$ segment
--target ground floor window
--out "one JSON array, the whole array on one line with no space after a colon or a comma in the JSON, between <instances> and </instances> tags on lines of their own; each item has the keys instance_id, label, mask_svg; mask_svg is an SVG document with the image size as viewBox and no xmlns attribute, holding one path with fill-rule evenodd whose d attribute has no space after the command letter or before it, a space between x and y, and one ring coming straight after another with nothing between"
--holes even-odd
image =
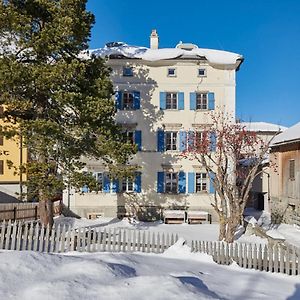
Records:
<instances>
[{"instance_id":1,"label":"ground floor window","mask_svg":"<svg viewBox=\"0 0 300 300\"><path fill-rule=\"evenodd\" d=\"M124 192L133 192L134 190L134 183L133 178L129 177L127 177L122 179L122 184L121 191Z\"/></svg>"}]
</instances>

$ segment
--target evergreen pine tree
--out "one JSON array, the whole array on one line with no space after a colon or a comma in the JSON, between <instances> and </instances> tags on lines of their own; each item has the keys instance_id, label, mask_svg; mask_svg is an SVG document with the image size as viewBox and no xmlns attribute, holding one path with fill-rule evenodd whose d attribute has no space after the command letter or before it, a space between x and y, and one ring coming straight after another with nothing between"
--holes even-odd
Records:
<instances>
[{"instance_id":1,"label":"evergreen pine tree","mask_svg":"<svg viewBox=\"0 0 300 300\"><path fill-rule=\"evenodd\" d=\"M64 188L66 178L76 186L85 183L92 184L91 176L82 177L80 170L83 165L79 161L81 156L91 158L102 159L108 164L116 166L125 164L135 148L124 141L120 129L115 123L115 110L112 84L109 78L110 72L101 58L93 57L87 59L82 57L81 53L88 48L91 28L94 22L94 16L86 10L86 0L2 0L0 6L0 105L4 105L5 111L1 117L6 123L1 129L3 135L10 137L21 134L29 152L29 160L25 166L28 176L29 190L38 196L41 219L44 224L53 224L53 201L58 191Z\"/></svg>"}]
</instances>

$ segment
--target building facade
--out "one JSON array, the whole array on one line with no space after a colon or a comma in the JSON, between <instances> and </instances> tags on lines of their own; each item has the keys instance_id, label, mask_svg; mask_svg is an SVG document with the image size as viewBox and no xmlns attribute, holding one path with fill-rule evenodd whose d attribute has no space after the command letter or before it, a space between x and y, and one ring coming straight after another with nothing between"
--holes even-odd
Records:
<instances>
[{"instance_id":1,"label":"building facade","mask_svg":"<svg viewBox=\"0 0 300 300\"><path fill-rule=\"evenodd\" d=\"M138 152L130 163L140 167L134 179L129 178L117 181L111 181L100 161L87 161L87 170L93 172L97 178L102 192L96 193L85 189L80 194L72 190L64 192L64 201L75 213L88 218L91 214L106 216L136 215L142 219L150 219L159 218L164 208L199 210L211 212L213 220L217 220L210 204L215 193L209 176L201 165L195 161L182 158L180 154L186 151L188 135L192 132L196 132L198 136L212 125L211 113L221 110L235 118L236 73L243 60L242 56L229 52L199 48L195 45L180 43L174 48L158 49L159 41L155 29L150 35L150 48L130 46L123 43L109 43L104 48L92 51L93 54L108 58L107 64L112 68L111 76L116 92L116 105L117 111L116 120L124 129L129 140L138 145Z\"/></svg>"},{"instance_id":2,"label":"building facade","mask_svg":"<svg viewBox=\"0 0 300 300\"><path fill-rule=\"evenodd\" d=\"M269 159L267 155L260 168L259 173L254 179L250 193L249 199L247 203L247 207L262 211L270 212L270 168ZM264 122L242 122L241 124L247 131L256 133L258 139L262 141L264 145L269 144L274 137L282 132L288 128L277 124L268 123Z\"/></svg>"},{"instance_id":3,"label":"building facade","mask_svg":"<svg viewBox=\"0 0 300 300\"><path fill-rule=\"evenodd\" d=\"M300 123L298 123L282 133L276 136L271 146L271 160L274 165L271 169L271 177L270 175L271 183L271 212L274 222L282 222L300 225Z\"/></svg>"},{"instance_id":4,"label":"building facade","mask_svg":"<svg viewBox=\"0 0 300 300\"><path fill-rule=\"evenodd\" d=\"M26 174L21 174L18 171L19 166L27 161L27 150L23 146L22 139L20 136L16 136L10 139L0 136L0 203L12 202L16 202L22 199L22 193L24 192L24 188L23 184L26 180ZM3 113L3 109L4 108L0 107L0 113ZM4 124L2 119L0 121L0 126Z\"/></svg>"}]
</instances>

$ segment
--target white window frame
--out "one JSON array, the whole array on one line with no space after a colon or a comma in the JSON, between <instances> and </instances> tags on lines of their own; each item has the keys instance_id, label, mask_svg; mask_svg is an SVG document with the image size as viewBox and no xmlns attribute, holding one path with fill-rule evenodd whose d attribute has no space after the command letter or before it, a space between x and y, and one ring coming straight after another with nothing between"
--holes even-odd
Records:
<instances>
[{"instance_id":1,"label":"white window frame","mask_svg":"<svg viewBox=\"0 0 300 300\"><path fill-rule=\"evenodd\" d=\"M166 100L165 98L166 104L166 110L177 110L178 108L178 93L176 92L166 92ZM168 99L170 104L168 108Z\"/></svg>"},{"instance_id":2,"label":"white window frame","mask_svg":"<svg viewBox=\"0 0 300 300\"><path fill-rule=\"evenodd\" d=\"M168 68L167 71L167 76L170 77L177 77L177 72L176 68ZM174 70L174 73L172 74L170 74L170 70Z\"/></svg>"},{"instance_id":3,"label":"white window frame","mask_svg":"<svg viewBox=\"0 0 300 300\"><path fill-rule=\"evenodd\" d=\"M178 181L179 173L177 172L165 172L165 185L164 183L165 189L165 193L170 194L177 194L178 192ZM167 177L170 176L170 178Z\"/></svg>"},{"instance_id":4,"label":"white window frame","mask_svg":"<svg viewBox=\"0 0 300 300\"><path fill-rule=\"evenodd\" d=\"M196 110L208 110L208 93L206 92L197 92L196 95Z\"/></svg>"},{"instance_id":5,"label":"white window frame","mask_svg":"<svg viewBox=\"0 0 300 300\"><path fill-rule=\"evenodd\" d=\"M123 69L123 77L133 77L133 67L129 66L124 66ZM131 73L130 74L126 74L126 70L131 70Z\"/></svg>"},{"instance_id":6,"label":"white window frame","mask_svg":"<svg viewBox=\"0 0 300 300\"><path fill-rule=\"evenodd\" d=\"M128 193L134 192L135 188L135 183L133 178L131 177L126 177L122 179L120 183L121 185L121 192L130 192Z\"/></svg>"},{"instance_id":7,"label":"white window frame","mask_svg":"<svg viewBox=\"0 0 300 300\"><path fill-rule=\"evenodd\" d=\"M135 144L135 131L133 130L127 130L123 132L125 133L124 134L126 138L127 142L128 142L133 145ZM132 134L132 138L131 136Z\"/></svg>"},{"instance_id":8,"label":"white window frame","mask_svg":"<svg viewBox=\"0 0 300 300\"><path fill-rule=\"evenodd\" d=\"M203 172L196 172L195 175L195 189L196 193L201 192L207 192L208 188L208 178L207 173ZM199 183L197 182L199 179Z\"/></svg>"},{"instance_id":9,"label":"white window frame","mask_svg":"<svg viewBox=\"0 0 300 300\"><path fill-rule=\"evenodd\" d=\"M122 94L122 110L133 110L134 108L134 93L129 91L124 91ZM125 98L127 97L127 103L129 103L130 97L131 96L132 98L132 105L130 106L126 105L126 108L125 105ZM126 97L125 96L126 94Z\"/></svg>"},{"instance_id":10,"label":"white window frame","mask_svg":"<svg viewBox=\"0 0 300 300\"><path fill-rule=\"evenodd\" d=\"M205 68L198 68L197 73L198 71L198 77L207 77L207 69ZM204 72L204 74L200 74L200 70L203 70Z\"/></svg>"},{"instance_id":11,"label":"white window frame","mask_svg":"<svg viewBox=\"0 0 300 300\"><path fill-rule=\"evenodd\" d=\"M177 151L178 149L178 132L176 131L166 131L165 134L165 150L168 151ZM169 139L170 139L170 143L167 143ZM167 147L167 145L170 145L170 147Z\"/></svg>"}]
</instances>

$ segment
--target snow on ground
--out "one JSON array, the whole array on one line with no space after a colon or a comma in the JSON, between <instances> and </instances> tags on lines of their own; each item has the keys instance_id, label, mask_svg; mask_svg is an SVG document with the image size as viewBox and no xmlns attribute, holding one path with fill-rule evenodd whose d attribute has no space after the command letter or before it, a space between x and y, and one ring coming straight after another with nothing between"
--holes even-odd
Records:
<instances>
[{"instance_id":1,"label":"snow on ground","mask_svg":"<svg viewBox=\"0 0 300 300\"><path fill-rule=\"evenodd\" d=\"M275 227L270 230L268 231L270 231L278 236L285 238L286 242L299 248L300 248L300 229L298 226L294 225L285 224L281 224L277 227Z\"/></svg>"},{"instance_id":2,"label":"snow on ground","mask_svg":"<svg viewBox=\"0 0 300 300\"><path fill-rule=\"evenodd\" d=\"M284 299L295 300L300 298L300 277L290 276L243 269L234 264L230 266L216 265L208 255L191 253L187 246L182 246L182 239L175 245L162 254L120 253L78 253L72 252L64 255L33 252L0 251L0 299L21 300L75 300L79 299L132 300L153 300L178 299L182 300L201 299L255 300L262 299L279 300Z\"/></svg>"},{"instance_id":3,"label":"snow on ground","mask_svg":"<svg viewBox=\"0 0 300 300\"><path fill-rule=\"evenodd\" d=\"M128 219L121 220L114 218L106 218L102 217L94 220L89 220L84 218L78 219L66 217L58 217L55 220L56 227L59 224L63 225L64 224L72 226L73 228L86 227L91 227L114 228L124 228L142 230L148 230L151 232L158 232L163 233L178 234L178 236L184 238L190 246L192 240L213 241L218 240L219 228L219 224L165 224L161 221L153 222L139 222L129 223ZM267 243L267 240L256 236L248 236L242 235L242 232L238 232L237 235L238 242L248 243L265 244Z\"/></svg>"}]
</instances>

